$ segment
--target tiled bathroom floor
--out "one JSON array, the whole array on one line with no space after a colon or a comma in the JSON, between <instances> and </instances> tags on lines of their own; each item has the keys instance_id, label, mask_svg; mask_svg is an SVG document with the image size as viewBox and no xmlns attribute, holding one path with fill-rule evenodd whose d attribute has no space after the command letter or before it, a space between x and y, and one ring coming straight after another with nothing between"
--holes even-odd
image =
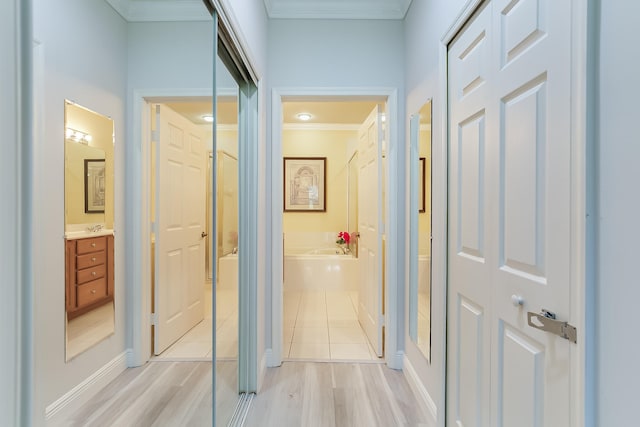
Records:
<instances>
[{"instance_id":1,"label":"tiled bathroom floor","mask_svg":"<svg viewBox=\"0 0 640 427\"><path fill-rule=\"evenodd\" d=\"M335 291L289 291L284 293L284 308L283 355L284 359L325 360L378 360L365 335L358 321L356 308L357 304L357 292Z\"/></svg>"},{"instance_id":2,"label":"tiled bathroom floor","mask_svg":"<svg viewBox=\"0 0 640 427\"><path fill-rule=\"evenodd\" d=\"M202 321L161 354L154 358L162 360L166 359L175 360L210 359L212 355L212 329L211 288L209 284L205 288L205 317ZM228 289L218 289L217 294L217 319L216 323L217 331L217 360L231 360L237 358L238 346L238 296L237 291Z\"/></svg>"},{"instance_id":3,"label":"tiled bathroom floor","mask_svg":"<svg viewBox=\"0 0 640 427\"><path fill-rule=\"evenodd\" d=\"M379 360L370 345L357 319L357 292L335 291L288 291L284 293L283 334L283 358L291 360L363 360L374 361ZM212 317L210 304L211 298L211 288L207 287L205 293L205 318L169 348L155 358L161 360L189 360L210 359L212 354ZM217 293L217 360L232 360L237 358L238 346L238 291L221 289Z\"/></svg>"}]
</instances>

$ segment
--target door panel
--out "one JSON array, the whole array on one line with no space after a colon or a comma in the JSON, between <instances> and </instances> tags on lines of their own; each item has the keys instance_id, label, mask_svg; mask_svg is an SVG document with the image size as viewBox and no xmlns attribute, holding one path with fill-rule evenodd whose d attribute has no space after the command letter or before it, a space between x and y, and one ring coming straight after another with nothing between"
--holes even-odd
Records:
<instances>
[{"instance_id":1,"label":"door panel","mask_svg":"<svg viewBox=\"0 0 640 427\"><path fill-rule=\"evenodd\" d=\"M457 322L459 329L457 345L458 349L456 363L456 376L463 387L459 387L456 399L457 418L465 426L481 425L483 416L486 411L482 406L484 399L482 393L487 386L483 368L485 364L483 349L487 346L484 331L486 329L483 309L467 299L459 297L457 307Z\"/></svg>"},{"instance_id":2,"label":"door panel","mask_svg":"<svg viewBox=\"0 0 640 427\"><path fill-rule=\"evenodd\" d=\"M484 130L485 117L483 112L469 118L460 124L458 149L460 166L458 179L459 185L458 192L457 213L459 221L458 253L478 262L483 262L484 256L484 213L485 209L484 202L484 149L485 145Z\"/></svg>"},{"instance_id":3,"label":"door panel","mask_svg":"<svg viewBox=\"0 0 640 427\"><path fill-rule=\"evenodd\" d=\"M497 356L500 361L501 370L498 374L499 381L498 385L497 400L502 407L501 421L499 425L510 426L541 426L543 417L543 404L545 357L544 347L517 329L501 321L499 325L498 352Z\"/></svg>"},{"instance_id":4,"label":"door panel","mask_svg":"<svg viewBox=\"0 0 640 427\"><path fill-rule=\"evenodd\" d=\"M358 212L358 228L360 235L358 242L358 256L360 276L358 317L360 323L377 355L381 357L383 353L383 323L382 306L383 302L382 289L382 222L381 215L382 211L381 180L382 176L381 165L382 135L379 107L376 106L359 130L358 161L359 174L358 181L359 185L358 194L359 201Z\"/></svg>"},{"instance_id":5,"label":"door panel","mask_svg":"<svg viewBox=\"0 0 640 427\"><path fill-rule=\"evenodd\" d=\"M487 162L487 146L489 139L487 124L491 119L487 104L490 89L489 84L491 25L489 9L485 7L475 17L464 32L457 36L449 51L450 111L449 220L449 301L454 304L449 311L448 326L448 381L455 386L448 386L448 416L453 426L456 422L464 426L488 426L490 418L490 347L491 343L490 326L490 295L483 281L493 256L487 238L488 211L486 190Z\"/></svg>"},{"instance_id":6,"label":"door panel","mask_svg":"<svg viewBox=\"0 0 640 427\"><path fill-rule=\"evenodd\" d=\"M570 318L570 146L570 3L545 0L495 0L486 2L449 46L449 130L450 134L449 183L449 239L449 300L451 304L448 329L449 385L447 417L450 424L516 426L569 425L571 343L565 339L527 326L527 311L539 312L543 308L553 311L561 320ZM483 57L475 60L475 53L483 50Z\"/></svg>"},{"instance_id":7,"label":"door panel","mask_svg":"<svg viewBox=\"0 0 640 427\"><path fill-rule=\"evenodd\" d=\"M204 318L205 248L201 234L205 229L205 178L206 156L203 136L198 128L166 106L156 106L158 133L156 180L156 238L155 310L157 321L154 328L154 353L158 355Z\"/></svg>"}]
</instances>

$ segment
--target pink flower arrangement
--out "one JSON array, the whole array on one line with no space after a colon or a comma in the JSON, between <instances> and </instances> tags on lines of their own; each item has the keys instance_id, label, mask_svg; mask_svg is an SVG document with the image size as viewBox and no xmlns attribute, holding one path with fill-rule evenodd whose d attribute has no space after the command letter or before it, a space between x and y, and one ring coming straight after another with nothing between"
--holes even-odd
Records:
<instances>
[{"instance_id":1,"label":"pink flower arrangement","mask_svg":"<svg viewBox=\"0 0 640 427\"><path fill-rule=\"evenodd\" d=\"M349 244L351 238L349 233L345 231L342 231L338 233L338 238L336 241L337 244Z\"/></svg>"}]
</instances>

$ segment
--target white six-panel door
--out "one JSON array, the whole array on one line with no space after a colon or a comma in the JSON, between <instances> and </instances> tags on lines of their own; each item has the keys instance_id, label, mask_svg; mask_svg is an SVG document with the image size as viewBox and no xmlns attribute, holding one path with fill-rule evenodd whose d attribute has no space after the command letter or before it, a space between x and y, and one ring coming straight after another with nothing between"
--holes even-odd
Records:
<instances>
[{"instance_id":1,"label":"white six-panel door","mask_svg":"<svg viewBox=\"0 0 640 427\"><path fill-rule=\"evenodd\" d=\"M382 158L382 133L379 107L377 105L359 129L358 158L358 230L360 234L358 242L359 283L358 312L359 321L377 355L381 357L383 353L383 317L382 306L383 302L382 281L382 210L381 181L383 176L381 168Z\"/></svg>"},{"instance_id":2,"label":"white six-panel door","mask_svg":"<svg viewBox=\"0 0 640 427\"><path fill-rule=\"evenodd\" d=\"M495 0L485 3L450 44L448 53L449 111L449 200L447 382L447 424L463 426L570 426L570 362L573 343L556 335L531 328L527 323L527 312L553 311L559 319L570 319L570 202L570 65L570 2L550 0Z\"/></svg>"},{"instance_id":3,"label":"white six-panel door","mask_svg":"<svg viewBox=\"0 0 640 427\"><path fill-rule=\"evenodd\" d=\"M158 355L204 318L205 248L205 238L201 235L205 230L205 183L207 154L203 134L195 125L166 106L157 105L157 114L156 181L155 288L154 292L156 321L154 331L154 353Z\"/></svg>"}]
</instances>

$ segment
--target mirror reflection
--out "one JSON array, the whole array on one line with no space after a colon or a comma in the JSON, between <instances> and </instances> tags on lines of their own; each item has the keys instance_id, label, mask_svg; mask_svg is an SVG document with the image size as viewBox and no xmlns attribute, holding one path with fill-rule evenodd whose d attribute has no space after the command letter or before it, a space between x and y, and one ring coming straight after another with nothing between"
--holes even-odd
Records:
<instances>
[{"instance_id":1,"label":"mirror reflection","mask_svg":"<svg viewBox=\"0 0 640 427\"><path fill-rule=\"evenodd\" d=\"M65 267L66 360L68 361L114 333L114 211L114 125L113 120L70 101L65 101Z\"/></svg>"},{"instance_id":2,"label":"mirror reflection","mask_svg":"<svg viewBox=\"0 0 640 427\"><path fill-rule=\"evenodd\" d=\"M216 359L215 364L216 386L216 425L227 425L232 419L239 392L239 367L238 363L239 347L239 257L243 257L238 247L239 215L239 131L238 124L239 118L238 99L239 87L226 65L219 59L216 63L217 82L216 95L216 111L217 115L216 132L216 199L217 203L216 222L216 235L218 274L215 290L216 294Z\"/></svg>"},{"instance_id":3,"label":"mirror reflection","mask_svg":"<svg viewBox=\"0 0 640 427\"><path fill-rule=\"evenodd\" d=\"M410 219L412 231L412 239L410 245L411 258L410 263L410 306L409 319L410 337L426 358L430 361L431 339L431 239L432 232L431 191L432 184L431 169L432 164L431 149L431 103L429 99L411 119L411 176L412 210Z\"/></svg>"}]
</instances>

